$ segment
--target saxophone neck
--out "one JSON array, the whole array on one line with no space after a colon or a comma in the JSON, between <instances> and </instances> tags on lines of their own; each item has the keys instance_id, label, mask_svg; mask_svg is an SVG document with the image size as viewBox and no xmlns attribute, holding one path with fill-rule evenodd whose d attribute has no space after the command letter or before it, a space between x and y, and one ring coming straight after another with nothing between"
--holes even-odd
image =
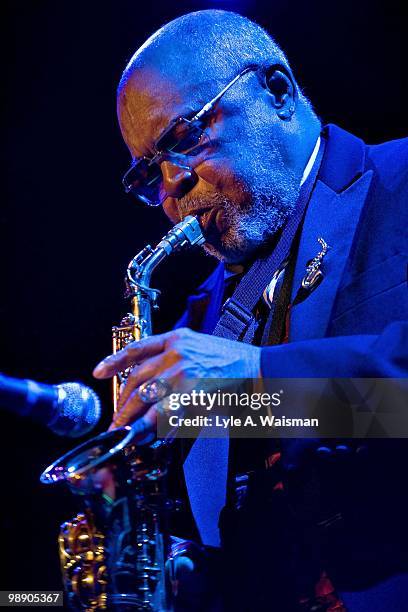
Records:
<instances>
[{"instance_id":1,"label":"saxophone neck","mask_svg":"<svg viewBox=\"0 0 408 612\"><path fill-rule=\"evenodd\" d=\"M192 216L188 216L176 225L165 235L154 249L149 245L137 254L130 262L127 269L127 283L130 289L137 290L141 290L148 293L152 291L157 292L156 290L150 290L150 284L151 276L155 268L168 256L174 252L183 248L201 244L205 241L197 218Z\"/></svg>"},{"instance_id":2,"label":"saxophone neck","mask_svg":"<svg viewBox=\"0 0 408 612\"><path fill-rule=\"evenodd\" d=\"M151 276L156 267L160 264L162 260L166 258L167 254L164 248L158 246L154 249L149 245L132 259L128 266L126 281L131 294L135 293L137 289L142 290L147 293L151 292L150 284Z\"/></svg>"}]
</instances>

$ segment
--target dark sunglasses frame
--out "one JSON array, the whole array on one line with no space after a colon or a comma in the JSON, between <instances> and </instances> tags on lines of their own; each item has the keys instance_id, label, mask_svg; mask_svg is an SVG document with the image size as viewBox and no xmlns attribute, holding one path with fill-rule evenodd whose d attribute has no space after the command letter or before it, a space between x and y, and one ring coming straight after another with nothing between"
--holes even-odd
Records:
<instances>
[{"instance_id":1,"label":"dark sunglasses frame","mask_svg":"<svg viewBox=\"0 0 408 612\"><path fill-rule=\"evenodd\" d=\"M122 183L126 192L131 193L140 201L150 206L159 206L168 197L161 189L162 183L161 162L166 159L180 160L179 166L190 170L192 168L186 164L186 158L198 154L204 141L207 136L202 128L202 124L222 97L241 77L250 72L258 70L259 65L252 64L244 69L236 76L214 97L199 110L191 119L181 116L174 119L155 142L153 146L153 157L145 156L136 158L122 179Z\"/></svg>"}]
</instances>

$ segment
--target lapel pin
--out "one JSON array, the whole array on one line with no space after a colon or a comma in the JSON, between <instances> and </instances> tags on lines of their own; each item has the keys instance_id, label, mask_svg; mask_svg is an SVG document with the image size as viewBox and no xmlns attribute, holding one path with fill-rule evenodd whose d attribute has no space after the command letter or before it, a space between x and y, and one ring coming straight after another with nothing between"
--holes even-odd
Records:
<instances>
[{"instance_id":1,"label":"lapel pin","mask_svg":"<svg viewBox=\"0 0 408 612\"><path fill-rule=\"evenodd\" d=\"M321 270L322 263L325 256L329 248L330 248L323 238L319 237L318 241L321 246L321 250L319 252L308 264L306 269L306 273L302 281L302 288L310 290L313 287L323 279L323 274Z\"/></svg>"}]
</instances>

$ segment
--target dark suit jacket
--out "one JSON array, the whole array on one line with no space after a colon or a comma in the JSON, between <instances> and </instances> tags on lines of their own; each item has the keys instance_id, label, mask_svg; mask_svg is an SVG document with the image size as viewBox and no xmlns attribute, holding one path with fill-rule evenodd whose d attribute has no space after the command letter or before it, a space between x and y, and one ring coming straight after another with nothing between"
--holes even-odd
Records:
<instances>
[{"instance_id":1,"label":"dark suit jacket","mask_svg":"<svg viewBox=\"0 0 408 612\"><path fill-rule=\"evenodd\" d=\"M308 263L319 251L318 237L322 236L331 247L323 263L324 281L305 300L291 309L289 344L262 348L262 372L265 377L406 377L408 369L407 232L408 220L408 139L370 146L334 125L325 128L327 143L324 157L304 221L294 276L293 296L299 287ZM364 445L365 453L352 451L353 457L348 463L347 488L341 492L340 509L349 521L325 539L336 549L335 572L346 590L361 588L399 570L395 567L408 555L402 548L408 540L405 534L408 484L405 475L406 441L373 441ZM193 513L203 541L210 544L217 544L216 521L225 499L225 483L229 442L219 439L208 445L200 441L194 444L185 464L185 476ZM316 469L309 444L289 439L282 441L282 457L288 473L286 482L297 516L310 511L310 482L315 491ZM220 314L224 273L223 266L219 265L197 294L189 299L186 313L180 323L202 332L211 333ZM315 495L316 515L321 516L323 499ZM303 477L293 479L293 472L298 472ZM334 467L336 453L333 446Z\"/></svg>"}]
</instances>

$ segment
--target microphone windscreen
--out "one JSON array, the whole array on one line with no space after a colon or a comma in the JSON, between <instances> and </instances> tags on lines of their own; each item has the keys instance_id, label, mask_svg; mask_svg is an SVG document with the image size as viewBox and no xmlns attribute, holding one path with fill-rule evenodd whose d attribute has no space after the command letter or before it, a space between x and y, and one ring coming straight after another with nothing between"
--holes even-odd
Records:
<instances>
[{"instance_id":1,"label":"microphone windscreen","mask_svg":"<svg viewBox=\"0 0 408 612\"><path fill-rule=\"evenodd\" d=\"M100 418L101 412L101 406L99 398L93 390L86 386L79 383L71 382L56 385L58 399L57 408L47 426L55 433L62 436L74 437L80 437L90 432L97 424Z\"/></svg>"}]
</instances>

